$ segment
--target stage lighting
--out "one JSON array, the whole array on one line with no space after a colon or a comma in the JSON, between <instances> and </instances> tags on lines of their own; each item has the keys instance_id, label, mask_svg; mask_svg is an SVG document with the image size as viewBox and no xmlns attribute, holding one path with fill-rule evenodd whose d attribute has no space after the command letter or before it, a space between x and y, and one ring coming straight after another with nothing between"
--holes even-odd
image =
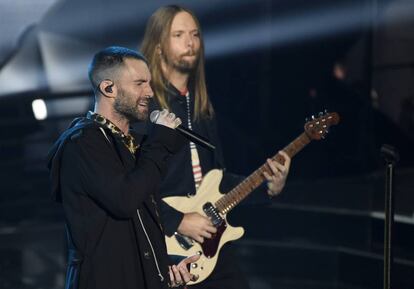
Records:
<instances>
[{"instance_id":1,"label":"stage lighting","mask_svg":"<svg viewBox=\"0 0 414 289\"><path fill-rule=\"evenodd\" d=\"M43 120L47 118L48 114L46 104L44 100L42 99L36 99L32 101L32 106L34 117L38 120Z\"/></svg>"}]
</instances>

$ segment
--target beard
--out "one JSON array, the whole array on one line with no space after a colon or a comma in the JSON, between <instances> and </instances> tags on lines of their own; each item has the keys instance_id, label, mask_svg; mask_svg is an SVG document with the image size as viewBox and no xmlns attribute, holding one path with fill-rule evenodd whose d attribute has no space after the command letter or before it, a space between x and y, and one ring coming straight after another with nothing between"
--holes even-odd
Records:
<instances>
[{"instance_id":1,"label":"beard","mask_svg":"<svg viewBox=\"0 0 414 289\"><path fill-rule=\"evenodd\" d=\"M168 55L163 57L166 64L175 70L180 72L184 74L188 74L193 72L197 66L199 61L199 52L191 52L179 56L173 57L172 57ZM186 56L192 56L194 55L196 57L192 60L187 60L183 58Z\"/></svg>"},{"instance_id":2,"label":"beard","mask_svg":"<svg viewBox=\"0 0 414 289\"><path fill-rule=\"evenodd\" d=\"M148 116L148 107L147 105L147 109L142 109L142 111L141 111L137 101L133 101L133 98L124 93L124 91L120 89L118 97L116 97L114 104L114 109L116 113L125 118L130 122L135 122L140 121L147 120Z\"/></svg>"}]
</instances>

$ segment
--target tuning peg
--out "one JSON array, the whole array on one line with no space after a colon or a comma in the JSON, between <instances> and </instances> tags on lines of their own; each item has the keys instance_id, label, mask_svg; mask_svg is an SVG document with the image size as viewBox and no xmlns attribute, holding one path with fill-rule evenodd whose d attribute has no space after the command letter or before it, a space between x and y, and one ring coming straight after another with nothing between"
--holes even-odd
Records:
<instances>
[{"instance_id":1,"label":"tuning peg","mask_svg":"<svg viewBox=\"0 0 414 289\"><path fill-rule=\"evenodd\" d=\"M328 110L326 109L324 109L324 114L327 114L328 112Z\"/></svg>"},{"instance_id":2,"label":"tuning peg","mask_svg":"<svg viewBox=\"0 0 414 289\"><path fill-rule=\"evenodd\" d=\"M315 118L315 116L313 115L311 117L313 121Z\"/></svg>"},{"instance_id":3,"label":"tuning peg","mask_svg":"<svg viewBox=\"0 0 414 289\"><path fill-rule=\"evenodd\" d=\"M309 122L309 118L307 116L305 119L305 122Z\"/></svg>"},{"instance_id":4,"label":"tuning peg","mask_svg":"<svg viewBox=\"0 0 414 289\"><path fill-rule=\"evenodd\" d=\"M320 117L324 115L324 113L323 112L319 112L319 115L318 116Z\"/></svg>"}]
</instances>

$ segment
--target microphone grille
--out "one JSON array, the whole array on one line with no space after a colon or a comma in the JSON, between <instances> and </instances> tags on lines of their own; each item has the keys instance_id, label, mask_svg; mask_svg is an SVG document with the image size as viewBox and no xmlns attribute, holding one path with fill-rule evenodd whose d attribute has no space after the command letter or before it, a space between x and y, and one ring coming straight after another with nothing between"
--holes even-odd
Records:
<instances>
[{"instance_id":1,"label":"microphone grille","mask_svg":"<svg viewBox=\"0 0 414 289\"><path fill-rule=\"evenodd\" d=\"M151 112L150 116L150 120L152 123L156 123L157 120L159 116L160 112L159 110L155 110Z\"/></svg>"}]
</instances>

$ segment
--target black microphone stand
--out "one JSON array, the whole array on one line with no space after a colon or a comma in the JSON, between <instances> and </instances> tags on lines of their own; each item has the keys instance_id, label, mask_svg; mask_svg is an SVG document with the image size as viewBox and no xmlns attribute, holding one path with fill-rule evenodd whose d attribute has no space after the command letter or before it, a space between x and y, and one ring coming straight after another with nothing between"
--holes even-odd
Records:
<instances>
[{"instance_id":1,"label":"black microphone stand","mask_svg":"<svg viewBox=\"0 0 414 289\"><path fill-rule=\"evenodd\" d=\"M384 144L381 148L381 155L384 159L386 163L385 195L385 212L384 235L384 289L391 289L393 257L392 242L392 231L394 223L394 168L399 159L399 155L397 150L393 147L389 145Z\"/></svg>"}]
</instances>

